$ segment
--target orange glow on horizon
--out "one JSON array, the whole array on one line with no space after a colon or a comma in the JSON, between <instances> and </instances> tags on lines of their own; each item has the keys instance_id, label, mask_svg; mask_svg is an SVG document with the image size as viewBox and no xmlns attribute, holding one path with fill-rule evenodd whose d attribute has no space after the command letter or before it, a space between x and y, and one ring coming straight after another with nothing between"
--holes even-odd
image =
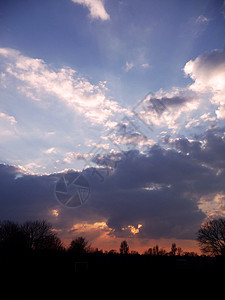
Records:
<instances>
[{"instance_id":1,"label":"orange glow on horizon","mask_svg":"<svg viewBox=\"0 0 225 300\"><path fill-rule=\"evenodd\" d=\"M177 247L181 247L184 252L195 252L199 254L201 253L196 240L167 239L165 238L154 239L140 238L138 234L141 229L143 225L139 223L136 227L132 225L129 225L123 228L122 229L124 233L121 237L115 237L115 231L107 225L107 221L102 221L91 223L85 222L74 224L70 229L59 232L59 236L63 242L66 248L68 247L71 241L75 238L79 236L85 237L93 249L97 248L106 251L115 250L119 252L120 243L124 240L127 240L131 252L132 251L136 251L141 254L142 254L149 249L157 245L162 248L168 252L171 250L172 243L176 243Z\"/></svg>"}]
</instances>

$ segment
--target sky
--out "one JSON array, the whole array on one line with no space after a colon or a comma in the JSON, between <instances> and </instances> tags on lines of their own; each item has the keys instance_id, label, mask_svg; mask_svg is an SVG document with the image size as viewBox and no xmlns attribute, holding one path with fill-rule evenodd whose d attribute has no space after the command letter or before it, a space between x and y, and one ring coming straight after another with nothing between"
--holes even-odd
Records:
<instances>
[{"instance_id":1,"label":"sky","mask_svg":"<svg viewBox=\"0 0 225 300\"><path fill-rule=\"evenodd\" d=\"M14 1L1 0L0 5L0 220L8 219L20 222L32 219L45 219L52 223L54 229L67 245L72 238L82 235L86 237L92 245L104 249L118 249L121 241L126 239L132 249L142 252L155 244L168 249L174 241L186 250L198 250L195 240L197 229L209 218L225 217L225 11L225 2L221 0L114 0L26 0Z\"/></svg>"}]
</instances>

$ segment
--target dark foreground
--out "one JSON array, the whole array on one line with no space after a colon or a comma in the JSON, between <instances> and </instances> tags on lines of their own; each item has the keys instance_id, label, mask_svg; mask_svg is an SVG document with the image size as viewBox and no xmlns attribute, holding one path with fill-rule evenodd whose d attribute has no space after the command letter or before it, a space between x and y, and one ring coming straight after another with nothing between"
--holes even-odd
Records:
<instances>
[{"instance_id":1,"label":"dark foreground","mask_svg":"<svg viewBox=\"0 0 225 300\"><path fill-rule=\"evenodd\" d=\"M106 281L111 288L110 294L120 283L124 288L129 281L129 291L132 295L132 288L138 288L143 285L147 288L156 289L161 292L160 284L164 292L165 281L167 285L170 280L177 285L179 281L184 283L188 286L190 281L197 283L201 277L215 277L215 275L224 273L225 269L225 263L224 259L220 257L214 258L199 256L195 257L171 256L129 255L125 255L85 254L77 256L64 252L60 253L56 252L49 253L32 253L13 255L1 254L0 259L1 281L1 294L5 294L2 299L12 300L29 299L78 299L77 291L80 291L87 296L100 291L105 285Z\"/></svg>"},{"instance_id":2,"label":"dark foreground","mask_svg":"<svg viewBox=\"0 0 225 300\"><path fill-rule=\"evenodd\" d=\"M224 273L225 269L225 259L221 257L194 256L196 257L182 256L166 256L136 255L102 254L90 254L76 255L62 251L60 252L34 253L34 252L23 254L10 255L6 253L1 253L0 257L1 281L1 287L4 287L5 283L11 283L11 289L7 290L9 296L3 299L28 299L25 296L19 298L19 293L23 293L23 288L25 292L28 286L35 288L35 294L44 286L50 287L54 292L63 287L70 288L82 278L86 280L89 278L101 280L109 276L115 276L132 277L143 276L143 278L162 278L168 275L176 274L176 278L186 275L199 275ZM34 294L29 298L30 299L36 299ZM16 293L17 297L11 296ZM51 299L57 299L56 297Z\"/></svg>"}]
</instances>

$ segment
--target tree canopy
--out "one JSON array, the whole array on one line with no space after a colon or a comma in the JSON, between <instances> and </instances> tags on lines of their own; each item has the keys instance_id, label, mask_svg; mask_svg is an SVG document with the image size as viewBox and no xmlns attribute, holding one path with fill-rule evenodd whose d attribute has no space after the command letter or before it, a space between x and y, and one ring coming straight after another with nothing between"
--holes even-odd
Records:
<instances>
[{"instance_id":1,"label":"tree canopy","mask_svg":"<svg viewBox=\"0 0 225 300\"><path fill-rule=\"evenodd\" d=\"M198 231L197 234L197 240L199 244L200 248L201 251L206 254L213 255L225 255L225 219L219 218L221 219L210 220L212 221L206 222L204 223Z\"/></svg>"},{"instance_id":2,"label":"tree canopy","mask_svg":"<svg viewBox=\"0 0 225 300\"><path fill-rule=\"evenodd\" d=\"M128 254L129 252L129 248L128 244L126 240L125 240L121 242L120 249L120 254Z\"/></svg>"},{"instance_id":3,"label":"tree canopy","mask_svg":"<svg viewBox=\"0 0 225 300\"><path fill-rule=\"evenodd\" d=\"M52 230L52 225L44 220L40 221L28 221L20 225L17 223L10 221L6 221L0 222L0 249L7 249L16 250L21 249L44 250L57 250L62 249L62 245L61 241L57 236Z\"/></svg>"}]
</instances>

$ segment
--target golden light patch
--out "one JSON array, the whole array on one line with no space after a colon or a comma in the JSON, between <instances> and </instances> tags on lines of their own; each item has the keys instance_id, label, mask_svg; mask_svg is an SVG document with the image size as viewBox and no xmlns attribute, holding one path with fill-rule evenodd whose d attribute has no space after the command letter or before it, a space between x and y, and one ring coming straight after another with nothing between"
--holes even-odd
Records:
<instances>
[{"instance_id":1,"label":"golden light patch","mask_svg":"<svg viewBox=\"0 0 225 300\"><path fill-rule=\"evenodd\" d=\"M94 223L79 223L72 226L72 228L70 228L70 231L76 230L80 232L90 231L97 230L111 230L106 223L107 222L96 222Z\"/></svg>"},{"instance_id":2,"label":"golden light patch","mask_svg":"<svg viewBox=\"0 0 225 300\"><path fill-rule=\"evenodd\" d=\"M137 228L134 227L136 226L130 225L126 226L128 227L123 227L122 230L128 230L126 229L130 230L130 232L134 235L138 233L139 233L140 230L139 230L143 225L142 224L138 224Z\"/></svg>"},{"instance_id":3,"label":"golden light patch","mask_svg":"<svg viewBox=\"0 0 225 300\"><path fill-rule=\"evenodd\" d=\"M59 213L60 212L56 209L53 209L51 212L53 216L54 216L58 217Z\"/></svg>"}]
</instances>

